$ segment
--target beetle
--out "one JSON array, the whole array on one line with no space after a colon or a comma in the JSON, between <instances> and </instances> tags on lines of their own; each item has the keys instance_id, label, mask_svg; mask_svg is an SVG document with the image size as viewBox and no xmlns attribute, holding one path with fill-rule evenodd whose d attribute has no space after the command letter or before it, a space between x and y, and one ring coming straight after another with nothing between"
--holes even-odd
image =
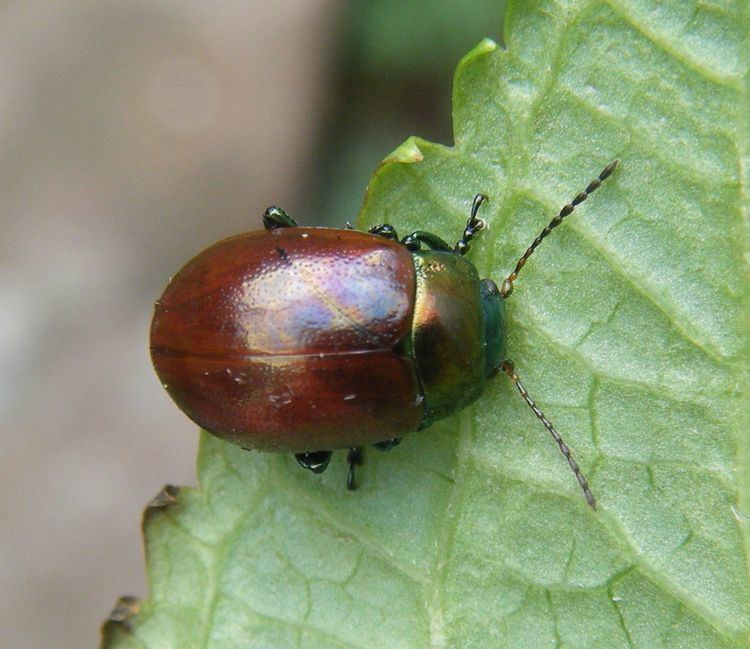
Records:
<instances>
[{"instance_id":1,"label":"beetle","mask_svg":"<svg viewBox=\"0 0 750 649\"><path fill-rule=\"evenodd\" d=\"M465 256L472 240L486 224L477 215L486 195L477 194L459 241L452 247L433 233L416 231L400 239L391 224L378 225L364 232L347 229L301 227L279 207L269 207L263 216L264 230L241 234L218 242L197 255L175 275L156 304L150 332L150 353L159 379L179 408L204 430L249 450L292 452L301 466L319 474L327 468L333 449L348 449L347 488L356 489L355 468L363 463L362 446L370 444L385 451L397 445L404 434L424 428L468 406L480 396L487 381L500 372L508 376L530 408L552 436L577 479L590 507L597 505L587 481L563 439L528 394L505 351L506 326L503 303L512 293L518 274L540 243L617 168L615 159L547 225L528 248L499 288L492 279L480 279L475 267Z\"/></svg>"}]
</instances>

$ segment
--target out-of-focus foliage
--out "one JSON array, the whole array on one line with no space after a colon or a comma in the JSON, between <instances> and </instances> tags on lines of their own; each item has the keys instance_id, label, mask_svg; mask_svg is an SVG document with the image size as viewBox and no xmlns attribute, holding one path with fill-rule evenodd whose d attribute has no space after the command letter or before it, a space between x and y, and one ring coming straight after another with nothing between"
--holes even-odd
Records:
<instances>
[{"instance_id":1,"label":"out-of-focus foliage","mask_svg":"<svg viewBox=\"0 0 750 649\"><path fill-rule=\"evenodd\" d=\"M447 70L452 71L452 66L445 66L445 60L458 60L476 40L476 34L481 33L497 38L501 36L501 28L506 2L495 0L479 0L469 3L459 1L437 2L433 0L415 0L407 3L397 0L385 0L381 2L355 2L347 5L349 27L351 31L350 48L355 57L354 61L361 73L371 77L385 76L390 79L395 75L407 78L422 79L426 77L445 78Z\"/></svg>"},{"instance_id":2,"label":"out-of-focus foliage","mask_svg":"<svg viewBox=\"0 0 750 649\"><path fill-rule=\"evenodd\" d=\"M354 218L362 204L363 190L374 168L388 151L414 133L432 140L448 142L452 140L451 113L451 89L455 62L484 35L502 43L502 26L505 4L504 0L484 0L468 3L452 0L447 2L386 0L382 2L345 2L338 35L339 41L334 88L309 189L310 211L299 215L304 223L337 227Z\"/></svg>"}]
</instances>

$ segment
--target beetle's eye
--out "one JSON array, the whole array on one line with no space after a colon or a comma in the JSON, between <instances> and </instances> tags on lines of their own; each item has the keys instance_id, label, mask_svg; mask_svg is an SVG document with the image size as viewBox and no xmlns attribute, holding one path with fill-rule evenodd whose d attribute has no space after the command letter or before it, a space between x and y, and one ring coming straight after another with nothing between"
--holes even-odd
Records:
<instances>
[{"instance_id":1,"label":"beetle's eye","mask_svg":"<svg viewBox=\"0 0 750 649\"><path fill-rule=\"evenodd\" d=\"M481 283L484 287L487 292L491 294L499 295L500 291L498 287L495 282L491 279L488 278L481 280Z\"/></svg>"}]
</instances>

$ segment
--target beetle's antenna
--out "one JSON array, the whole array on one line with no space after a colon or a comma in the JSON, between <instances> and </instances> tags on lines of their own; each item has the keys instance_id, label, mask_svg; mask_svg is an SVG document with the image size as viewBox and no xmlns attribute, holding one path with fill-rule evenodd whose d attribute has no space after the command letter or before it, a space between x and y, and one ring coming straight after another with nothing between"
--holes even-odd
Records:
<instances>
[{"instance_id":1,"label":"beetle's antenna","mask_svg":"<svg viewBox=\"0 0 750 649\"><path fill-rule=\"evenodd\" d=\"M578 464L572 455L571 451L553 425L538 407L528 393L515 371L513 362L509 360L505 360L501 365L502 370L515 384L520 394L537 417L543 424L551 435L561 451L575 475L583 491L587 502L592 509L596 509L596 501L590 489L588 481L582 473Z\"/></svg>"},{"instance_id":2,"label":"beetle's antenna","mask_svg":"<svg viewBox=\"0 0 750 649\"><path fill-rule=\"evenodd\" d=\"M509 297L513 291L513 283L516 279L521 269L526 263L529 258L540 244L551 232L555 228L561 223L564 218L572 213L576 207L586 200L589 196L601 186L602 182L608 178L617 167L619 160L616 159L608 164L596 178L580 193L569 203L562 208L557 216L550 221L550 222L535 239L517 263L513 271L504 282L501 288L501 294L503 298Z\"/></svg>"}]
</instances>

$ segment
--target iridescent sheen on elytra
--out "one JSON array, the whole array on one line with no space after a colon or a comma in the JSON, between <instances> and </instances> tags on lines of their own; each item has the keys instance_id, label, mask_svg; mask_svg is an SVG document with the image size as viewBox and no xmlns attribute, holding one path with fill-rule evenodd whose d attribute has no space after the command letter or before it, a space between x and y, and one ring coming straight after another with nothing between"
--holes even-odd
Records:
<instances>
[{"instance_id":1,"label":"iridescent sheen on elytra","mask_svg":"<svg viewBox=\"0 0 750 649\"><path fill-rule=\"evenodd\" d=\"M485 309L474 265L456 254L432 251L413 253L399 243L380 236L351 230L291 227L242 234L217 243L195 257L174 277L157 303L151 329L151 356L158 376L179 407L203 429L243 447L295 453L356 446L398 437L461 409L480 395L485 379ZM490 334L499 340L505 335L503 326Z\"/></svg>"}]
</instances>

